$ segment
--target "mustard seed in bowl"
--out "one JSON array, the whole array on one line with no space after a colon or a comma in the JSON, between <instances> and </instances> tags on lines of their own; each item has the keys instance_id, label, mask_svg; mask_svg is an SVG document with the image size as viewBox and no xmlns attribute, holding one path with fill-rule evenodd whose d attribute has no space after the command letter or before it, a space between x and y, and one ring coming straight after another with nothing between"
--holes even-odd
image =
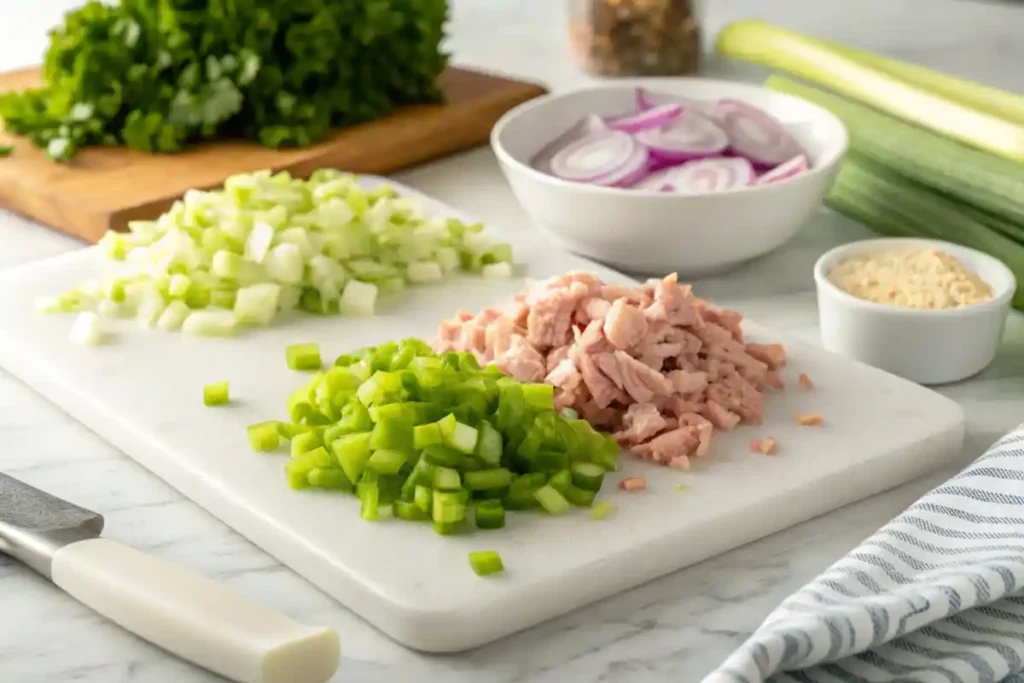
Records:
<instances>
[{"instance_id":1,"label":"mustard seed in bowl","mask_svg":"<svg viewBox=\"0 0 1024 683\"><path fill-rule=\"evenodd\" d=\"M852 256L840 262L829 271L828 279L844 291L863 300L905 308L936 310L960 308L990 300L993 296L992 287L950 254L935 248L897 248Z\"/></svg>"}]
</instances>

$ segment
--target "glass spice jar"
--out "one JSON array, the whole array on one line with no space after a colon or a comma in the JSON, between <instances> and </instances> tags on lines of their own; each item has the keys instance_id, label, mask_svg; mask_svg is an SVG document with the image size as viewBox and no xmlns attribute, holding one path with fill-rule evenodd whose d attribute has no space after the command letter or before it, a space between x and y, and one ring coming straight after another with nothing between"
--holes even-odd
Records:
<instances>
[{"instance_id":1,"label":"glass spice jar","mask_svg":"<svg viewBox=\"0 0 1024 683\"><path fill-rule=\"evenodd\" d=\"M570 46L582 67L594 74L608 76L656 76L690 74L698 70L701 53L700 26L694 0L569 0Z\"/></svg>"}]
</instances>

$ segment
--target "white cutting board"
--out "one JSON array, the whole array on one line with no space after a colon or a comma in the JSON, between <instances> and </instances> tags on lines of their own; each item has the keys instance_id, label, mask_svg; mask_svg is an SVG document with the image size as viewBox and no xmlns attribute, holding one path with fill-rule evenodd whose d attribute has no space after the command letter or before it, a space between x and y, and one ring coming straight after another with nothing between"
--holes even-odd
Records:
<instances>
[{"instance_id":1,"label":"white cutting board","mask_svg":"<svg viewBox=\"0 0 1024 683\"><path fill-rule=\"evenodd\" d=\"M327 362L346 350L408 336L433 337L438 321L460 309L475 311L516 292L524 282L469 279L410 289L372 319L302 317L232 339L203 339L143 330L125 320L108 346L76 347L67 340L73 316L36 314L32 301L110 271L99 249L90 248L9 271L0 276L0 364L114 445L398 641L423 651L455 651L477 646L942 467L961 451L964 418L958 405L932 391L751 324L745 326L751 339L784 341L792 357L787 379L807 371L818 387L808 392L794 387L769 399L762 428L745 427L717 438L711 455L688 473L646 465L623 456L623 471L609 476L602 497L616 503L617 511L600 523L578 508L560 519L536 513L510 513L506 529L440 538L428 524L360 521L356 497L325 492L291 491L282 474L286 456L253 454L247 445L246 425L285 416L285 397L308 377L286 369L283 347L292 343L318 341ZM542 278L574 269L592 269L609 281L628 281L625 277L540 242L488 227L498 237L513 242L522 277ZM472 574L466 554L481 549L499 550L507 568L505 574L483 579ZM200 398L204 384L229 380L233 404L205 409ZM769 434L779 441L777 457L750 454L748 440ZM633 473L646 476L649 488L644 494L618 491L618 481ZM826 422L822 427L796 427L793 416L804 411L822 412Z\"/></svg>"}]
</instances>

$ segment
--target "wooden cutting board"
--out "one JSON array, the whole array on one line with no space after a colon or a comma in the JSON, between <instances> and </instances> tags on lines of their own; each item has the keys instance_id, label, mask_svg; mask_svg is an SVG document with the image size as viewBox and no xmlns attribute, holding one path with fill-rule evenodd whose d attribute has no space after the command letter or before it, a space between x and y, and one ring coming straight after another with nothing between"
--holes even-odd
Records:
<instances>
[{"instance_id":1,"label":"wooden cutting board","mask_svg":"<svg viewBox=\"0 0 1024 683\"><path fill-rule=\"evenodd\" d=\"M240 141L196 145L179 154L153 155L123 148L95 148L83 150L70 164L54 163L28 141L6 134L0 127L0 141L15 146L13 155L0 159L0 206L94 243L110 228L123 229L130 220L155 218L190 188L213 188L233 174L270 168L305 177L318 168L331 167L362 173L386 173L486 143L493 124L507 110L546 91L542 86L459 68L449 68L440 79L446 102L441 105L405 107L384 119L336 131L328 140L314 147L278 151ZM0 74L0 92L26 89L39 84L38 68Z\"/></svg>"}]
</instances>

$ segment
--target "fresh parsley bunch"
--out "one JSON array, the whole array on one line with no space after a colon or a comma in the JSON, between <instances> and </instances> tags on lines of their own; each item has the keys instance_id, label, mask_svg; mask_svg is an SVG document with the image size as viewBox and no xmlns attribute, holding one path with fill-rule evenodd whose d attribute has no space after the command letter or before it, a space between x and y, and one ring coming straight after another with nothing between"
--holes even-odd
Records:
<instances>
[{"instance_id":1,"label":"fresh parsley bunch","mask_svg":"<svg viewBox=\"0 0 1024 683\"><path fill-rule=\"evenodd\" d=\"M69 159L85 145L124 145L149 152L175 152L189 141L242 136L272 147L309 145L322 139L332 127L350 125L382 117L399 105L440 101L437 78L446 66L447 56L441 49L447 12L446 0L122 0L114 6L92 2L66 15L64 24L52 32L43 70L45 85L40 89L0 96L0 114L8 131L28 137L56 160Z\"/></svg>"}]
</instances>

